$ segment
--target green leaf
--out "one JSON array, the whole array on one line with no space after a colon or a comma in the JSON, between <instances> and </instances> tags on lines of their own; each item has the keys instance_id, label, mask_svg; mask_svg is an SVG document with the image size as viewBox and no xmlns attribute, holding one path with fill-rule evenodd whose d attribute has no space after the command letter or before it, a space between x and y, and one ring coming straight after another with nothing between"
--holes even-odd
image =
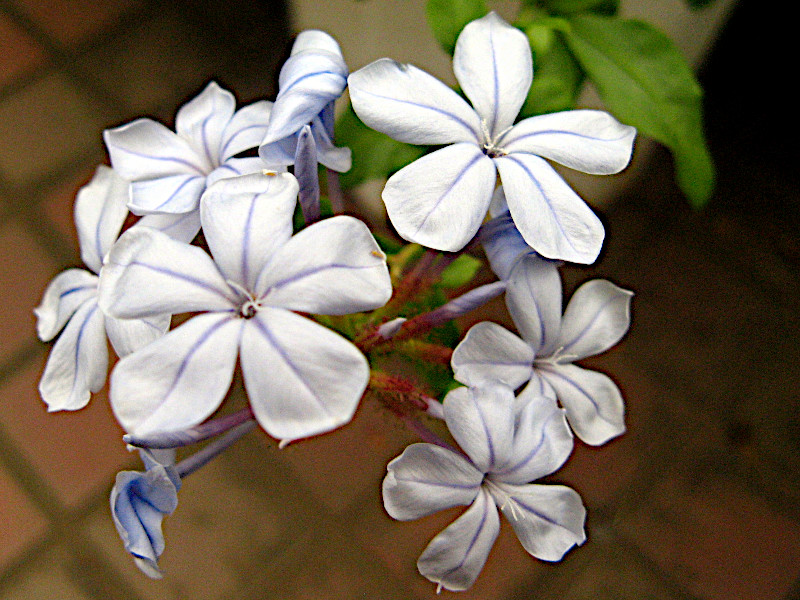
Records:
<instances>
[{"instance_id":1,"label":"green leaf","mask_svg":"<svg viewBox=\"0 0 800 600\"><path fill-rule=\"evenodd\" d=\"M439 285L445 288L457 288L465 285L473 279L483 264L482 261L467 254L462 254L451 263L442 273Z\"/></svg>"},{"instance_id":2,"label":"green leaf","mask_svg":"<svg viewBox=\"0 0 800 600\"><path fill-rule=\"evenodd\" d=\"M580 13L592 12L605 15L612 16L617 13L619 6L619 0L544 0L541 2L552 14L565 15L574 15Z\"/></svg>"},{"instance_id":3,"label":"green leaf","mask_svg":"<svg viewBox=\"0 0 800 600\"><path fill-rule=\"evenodd\" d=\"M691 10L698 10L706 7L714 3L716 0L686 0L687 4Z\"/></svg>"},{"instance_id":4,"label":"green leaf","mask_svg":"<svg viewBox=\"0 0 800 600\"><path fill-rule=\"evenodd\" d=\"M428 0L426 7L426 13L427 19L436 39L448 53L453 54L457 38L463 28L470 22L486 15L489 11L484 0Z\"/></svg>"},{"instance_id":5,"label":"green leaf","mask_svg":"<svg viewBox=\"0 0 800 600\"><path fill-rule=\"evenodd\" d=\"M356 115L350 105L336 122L336 145L347 146L352 150L353 168L340 176L340 183L345 190L369 180L384 178L425 154L425 148L402 143L367 127Z\"/></svg>"},{"instance_id":6,"label":"green leaf","mask_svg":"<svg viewBox=\"0 0 800 600\"><path fill-rule=\"evenodd\" d=\"M565 36L569 47L588 76L593 82L607 107L620 121L636 127L640 132L666 145L674 154L677 181L695 208L707 204L714 187L714 167L704 139L702 117L702 91L684 57L667 36L649 24L638 21L586 15L570 18L571 29Z\"/></svg>"},{"instance_id":7,"label":"green leaf","mask_svg":"<svg viewBox=\"0 0 800 600\"><path fill-rule=\"evenodd\" d=\"M521 110L520 117L524 118L540 114L573 109L584 79L583 72L563 41L560 35L553 32L553 38L548 51L534 53L534 74L533 81L524 105Z\"/></svg>"}]
</instances>

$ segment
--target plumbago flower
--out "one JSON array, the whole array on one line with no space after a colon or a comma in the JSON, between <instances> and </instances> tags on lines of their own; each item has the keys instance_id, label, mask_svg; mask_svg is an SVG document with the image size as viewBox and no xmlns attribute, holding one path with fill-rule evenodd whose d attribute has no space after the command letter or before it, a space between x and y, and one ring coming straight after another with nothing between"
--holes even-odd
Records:
<instances>
[{"instance_id":1,"label":"plumbago flower","mask_svg":"<svg viewBox=\"0 0 800 600\"><path fill-rule=\"evenodd\" d=\"M161 578L163 574L157 562L165 547L165 541L162 529L162 521L165 516L174 512L178 502L177 493L181 486L181 478L174 465L174 451L155 451L144 450L140 453L145 464L146 471L123 471L118 473L110 495L110 503L113 521L127 551L132 555L137 566L150 577L156 579Z\"/></svg>"},{"instance_id":2,"label":"plumbago flower","mask_svg":"<svg viewBox=\"0 0 800 600\"><path fill-rule=\"evenodd\" d=\"M236 111L234 95L211 81L200 94L181 108L176 115L176 133L152 119L141 118L118 128L104 131L104 138L113 167L123 177L131 181L129 208L136 214L167 213L178 214L195 212L204 189L219 179L259 172L266 168L276 170L257 157L234 158L239 153L258 146L264 136L270 116L271 103L266 101L255 102Z\"/></svg>"},{"instance_id":3,"label":"plumbago flower","mask_svg":"<svg viewBox=\"0 0 800 600\"><path fill-rule=\"evenodd\" d=\"M79 191L75 202L74 215L83 262L91 271L74 268L59 274L46 289L41 304L33 310L37 318L37 332L42 341L50 341L67 325L52 350L39 385L40 393L50 411L80 409L87 404L92 393L97 392L104 386L108 367L107 335L118 355L123 356L163 335L169 327L170 315L153 315L142 319L124 320L104 315L97 303L98 287L103 258L117 238L128 213L126 206L128 183L117 176L111 168L100 165L90 183ZM157 226L168 225L155 217L147 222Z\"/></svg>"},{"instance_id":4,"label":"plumbago flower","mask_svg":"<svg viewBox=\"0 0 800 600\"><path fill-rule=\"evenodd\" d=\"M476 234L488 210L498 171L508 197L509 211L526 242L544 257L588 264L596 260L605 234L601 222L544 159L548 159L590 174L613 174L623 169L630 160L635 129L621 124L604 111L577 110L532 117L513 125L532 81L531 49L525 35L492 13L465 26L456 43L453 66L460 87L473 104L474 109L450 88L417 68L387 59L378 60L349 76L349 92L354 110L367 125L405 143L432 145L451 144L411 163L390 178L382 194L390 219L402 238L439 250L458 251Z\"/></svg>"},{"instance_id":5,"label":"plumbago flower","mask_svg":"<svg viewBox=\"0 0 800 600\"><path fill-rule=\"evenodd\" d=\"M348 70L337 42L329 35L321 31L309 30L300 33L294 43L290 57L282 67L279 78L279 93L274 104L268 126L259 148L259 154L266 163L284 166L295 164L299 140L304 131L315 146L318 162L335 171L342 172L351 169L351 153L349 148L336 148L333 143L333 104L342 94L347 84Z\"/></svg>"},{"instance_id":6,"label":"plumbago flower","mask_svg":"<svg viewBox=\"0 0 800 600\"><path fill-rule=\"evenodd\" d=\"M121 318L142 318L154 314L204 311L155 342L120 361L112 374L111 403L118 420L129 432L140 436L189 428L203 421L219 406L231 382L238 355L252 409L260 425L273 437L289 441L329 431L350 420L370 375L366 359L353 344L332 331L292 311L340 316L385 305L392 292L385 258L365 224L344 215L323 220L292 236L292 221L299 185L291 174L254 174L219 181L204 192L200 209L203 232L214 260L200 248L177 242L157 231L143 228L122 236L108 256L100 292L100 304L111 314Z\"/></svg>"},{"instance_id":7,"label":"plumbago flower","mask_svg":"<svg viewBox=\"0 0 800 600\"><path fill-rule=\"evenodd\" d=\"M384 506L391 517L401 520L417 519L443 509L464 505L471 507L431 541L418 560L417 566L423 576L449 590L458 591L469 588L480 573L499 531L498 506L510 522L524 548L534 557L548 561L559 561L572 546L585 542L585 510L575 490L559 485L542 485L529 483L555 472L565 462L572 450L573 441L562 412L550 398L532 397L516 409L513 391L503 384L489 383L472 388L459 388L450 392L444 400L444 418L451 433L467 456L434 444L413 444L389 464L383 487Z\"/></svg>"},{"instance_id":8,"label":"plumbago flower","mask_svg":"<svg viewBox=\"0 0 800 600\"><path fill-rule=\"evenodd\" d=\"M625 335L630 323L630 302L633 294L605 280L591 280L577 289L562 316L562 287L557 265L531 253L518 256L515 263L507 255L495 262L506 266L513 264L507 279L506 304L522 339L501 326L490 322L481 322L472 327L454 351L452 361L455 379L469 386L496 379L514 388L530 381L524 393L556 397L565 409L569 423L579 438L590 445L600 445L624 432L624 404L620 391L609 376L573 365L574 361L601 353L613 346Z\"/></svg>"}]
</instances>

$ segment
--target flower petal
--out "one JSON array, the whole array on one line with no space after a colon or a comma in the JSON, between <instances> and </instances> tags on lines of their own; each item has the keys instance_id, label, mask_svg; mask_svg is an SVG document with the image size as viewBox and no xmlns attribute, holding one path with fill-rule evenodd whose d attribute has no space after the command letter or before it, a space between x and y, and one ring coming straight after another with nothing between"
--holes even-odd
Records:
<instances>
[{"instance_id":1,"label":"flower petal","mask_svg":"<svg viewBox=\"0 0 800 600\"><path fill-rule=\"evenodd\" d=\"M239 109L225 127L218 152L219 160L224 162L243 151L258 147L261 143L266 133L272 110L273 103L263 100L250 104Z\"/></svg>"},{"instance_id":2,"label":"flower petal","mask_svg":"<svg viewBox=\"0 0 800 600\"><path fill-rule=\"evenodd\" d=\"M476 580L486 561L499 532L499 516L494 502L485 490L481 489L472 506L462 515L433 539L423 552L417 562L418 571L428 579L449 590L460 591L468 589Z\"/></svg>"},{"instance_id":3,"label":"flower petal","mask_svg":"<svg viewBox=\"0 0 800 600\"><path fill-rule=\"evenodd\" d=\"M354 345L333 331L286 310L263 307L253 318L246 322L241 341L241 363L246 387L253 411L260 425L272 436L285 441L290 441L330 431L350 421L369 379L369 367L366 359Z\"/></svg>"},{"instance_id":4,"label":"flower petal","mask_svg":"<svg viewBox=\"0 0 800 600\"><path fill-rule=\"evenodd\" d=\"M200 230L201 226L199 211L191 211L193 212L178 214L165 214L167 213L145 215L130 228L147 227L161 231L173 239L179 242L188 243L192 241Z\"/></svg>"},{"instance_id":5,"label":"flower petal","mask_svg":"<svg viewBox=\"0 0 800 600\"><path fill-rule=\"evenodd\" d=\"M508 211L503 214L495 217L482 225L481 230L481 241L492 269L501 280L507 280L513 268L521 257L534 251L526 243L517 229Z\"/></svg>"},{"instance_id":6,"label":"flower petal","mask_svg":"<svg viewBox=\"0 0 800 600\"><path fill-rule=\"evenodd\" d=\"M604 175L617 173L626 167L630 161L636 129L623 125L606 112L593 110L575 110L530 117L515 125L498 143L507 152L536 154L585 173Z\"/></svg>"},{"instance_id":7,"label":"flower petal","mask_svg":"<svg viewBox=\"0 0 800 600\"><path fill-rule=\"evenodd\" d=\"M112 248L101 274L99 290L99 303L104 312L116 318L139 318L158 315L209 310L232 310L240 299L227 284L212 260L201 248L176 241L159 231L142 227L135 227L125 233Z\"/></svg>"},{"instance_id":8,"label":"flower petal","mask_svg":"<svg viewBox=\"0 0 800 600\"><path fill-rule=\"evenodd\" d=\"M37 318L37 333L40 339L45 342L52 340L77 310L88 300L95 297L97 293L98 277L82 269L68 269L55 277L48 286L39 305L33 311Z\"/></svg>"},{"instance_id":9,"label":"flower petal","mask_svg":"<svg viewBox=\"0 0 800 600\"><path fill-rule=\"evenodd\" d=\"M582 368L571 364L537 365L537 371L554 389L560 402L567 412L567 419L574 432L581 440L590 445L598 446L625 432L624 413L624 402L617 386L609 377L602 373Z\"/></svg>"},{"instance_id":10,"label":"flower petal","mask_svg":"<svg viewBox=\"0 0 800 600\"><path fill-rule=\"evenodd\" d=\"M561 323L562 285L557 266L553 262L538 258L534 255L528 255L519 260L509 278L506 297L506 304L517 328L523 338L531 347L537 356L549 354L558 342Z\"/></svg>"},{"instance_id":11,"label":"flower petal","mask_svg":"<svg viewBox=\"0 0 800 600\"><path fill-rule=\"evenodd\" d=\"M573 438L566 421L565 414L553 398L542 396L528 397L517 418L513 443L513 450L509 461L499 469L493 470L491 476L493 480L513 484L526 484L550 474L559 469L568 458L573 448Z\"/></svg>"},{"instance_id":12,"label":"flower petal","mask_svg":"<svg viewBox=\"0 0 800 600\"><path fill-rule=\"evenodd\" d=\"M180 108L177 113L175 122L177 135L188 141L198 155L203 157L206 167L205 172L209 172L221 162L220 152L223 140L223 133L234 115L236 100L230 91L223 89L212 80L201 93Z\"/></svg>"},{"instance_id":13,"label":"flower petal","mask_svg":"<svg viewBox=\"0 0 800 600\"><path fill-rule=\"evenodd\" d=\"M492 139L512 125L527 96L533 75L532 56L529 42L523 32L507 23L493 11L484 17L471 22L462 31L456 43L453 59L453 66L456 78L464 92L483 121Z\"/></svg>"},{"instance_id":14,"label":"flower petal","mask_svg":"<svg viewBox=\"0 0 800 600\"><path fill-rule=\"evenodd\" d=\"M525 153L516 153L495 159L501 177L512 218L526 242L543 257L585 264L590 264L595 260L602 246L604 230L601 222L586 204L543 159Z\"/></svg>"},{"instance_id":15,"label":"flower petal","mask_svg":"<svg viewBox=\"0 0 800 600\"><path fill-rule=\"evenodd\" d=\"M491 160L474 144L459 143L440 149L415 161L394 174L387 182L382 195L391 222L403 238L437 250L456 251L464 247L477 232L488 210L496 180L496 171Z\"/></svg>"},{"instance_id":16,"label":"flower petal","mask_svg":"<svg viewBox=\"0 0 800 600\"><path fill-rule=\"evenodd\" d=\"M558 345L559 351L559 362L571 362L606 351L617 343L626 333L630 325L630 305L633 292L620 288L606 280L590 280L576 290L567 306L562 322Z\"/></svg>"},{"instance_id":17,"label":"flower petal","mask_svg":"<svg viewBox=\"0 0 800 600\"><path fill-rule=\"evenodd\" d=\"M289 59L284 63L279 76L279 93L274 104L268 129L262 143L267 144L281 139L296 132L300 128L308 123L325 108L328 103L340 97L346 87L348 70L340 52L330 50L335 46L338 51L338 46L335 42L316 45L324 33L316 31L310 36L299 36L299 50L293 52Z\"/></svg>"},{"instance_id":18,"label":"flower petal","mask_svg":"<svg viewBox=\"0 0 800 600\"><path fill-rule=\"evenodd\" d=\"M319 163L338 172L344 172L350 170L352 163L352 157L350 148L335 146L319 117L315 117L311 122L312 134L316 143ZM294 164L298 138L298 132L276 141L260 145L259 150L259 156L266 164L285 167Z\"/></svg>"},{"instance_id":19,"label":"flower petal","mask_svg":"<svg viewBox=\"0 0 800 600\"><path fill-rule=\"evenodd\" d=\"M99 391L105 383L108 365L108 356L103 314L98 308L95 300L91 299L83 304L72 317L61 336L52 349L39 385L39 391L49 411L68 410L76 410L84 407L89 402L90 393Z\"/></svg>"},{"instance_id":20,"label":"flower petal","mask_svg":"<svg viewBox=\"0 0 800 600\"><path fill-rule=\"evenodd\" d=\"M460 387L449 392L443 402L445 420L452 435L476 467L484 473L491 471L509 460L514 436L514 394L512 389L505 385L492 382L488 382L476 387Z\"/></svg>"},{"instance_id":21,"label":"flower petal","mask_svg":"<svg viewBox=\"0 0 800 600\"><path fill-rule=\"evenodd\" d=\"M130 185L128 181L122 178L112 169L104 165L99 165L92 180L78 191L74 206L74 218L79 240L82 261L95 273L99 273L104 258L119 234L128 213L127 205Z\"/></svg>"},{"instance_id":22,"label":"flower petal","mask_svg":"<svg viewBox=\"0 0 800 600\"><path fill-rule=\"evenodd\" d=\"M495 483L490 489L523 546L532 556L545 561L559 561L572 546L582 544L586 538L584 527L586 512L579 495L572 489L558 485L541 485L535 484L518 486L500 483ZM502 494L498 493L495 487L502 489Z\"/></svg>"},{"instance_id":23,"label":"flower petal","mask_svg":"<svg viewBox=\"0 0 800 600\"><path fill-rule=\"evenodd\" d=\"M384 305L391 296L391 283L385 256L364 223L350 216L337 216L323 220L303 229L277 251L262 272L255 289L256 294L263 304L316 314L339 315L374 309Z\"/></svg>"},{"instance_id":24,"label":"flower petal","mask_svg":"<svg viewBox=\"0 0 800 600\"><path fill-rule=\"evenodd\" d=\"M198 155L188 142L161 124L150 119L142 118L114 129L104 131L103 135L113 167L120 176L130 181L159 178L179 174L206 175L211 169L211 165L206 163L202 156Z\"/></svg>"},{"instance_id":25,"label":"flower petal","mask_svg":"<svg viewBox=\"0 0 800 600\"><path fill-rule=\"evenodd\" d=\"M294 176L287 173L266 175L261 173L219 180L204 193L201 203L201 220L206 241L218 267L226 279L237 282L249 290L253 290L258 276L264 266L278 249L292 237L292 218L297 201L298 183Z\"/></svg>"},{"instance_id":26,"label":"flower petal","mask_svg":"<svg viewBox=\"0 0 800 600\"><path fill-rule=\"evenodd\" d=\"M461 142L480 143L482 138L480 117L469 105L450 88L427 73L411 65L399 63L384 57L351 74L348 80L351 103L358 117L371 128L386 134L399 141L415 144L435 145Z\"/></svg>"},{"instance_id":27,"label":"flower petal","mask_svg":"<svg viewBox=\"0 0 800 600\"><path fill-rule=\"evenodd\" d=\"M451 361L455 379L467 385L476 385L486 381L497 380L515 389L531 378L534 351L521 339L500 325L490 322L480 322L472 327L455 349Z\"/></svg>"},{"instance_id":28,"label":"flower petal","mask_svg":"<svg viewBox=\"0 0 800 600\"><path fill-rule=\"evenodd\" d=\"M222 401L231 383L236 360L242 321L227 314L212 313L196 316L156 341L121 359L113 371L111 379L111 405L117 419L128 432L140 436L161 432L185 429L199 424L215 411Z\"/></svg>"},{"instance_id":29,"label":"flower petal","mask_svg":"<svg viewBox=\"0 0 800 600\"><path fill-rule=\"evenodd\" d=\"M391 517L398 520L410 520L420 518L451 507L471 504L479 492L484 474L478 470L463 457L445 448L425 443L416 443L407 447L401 455L390 462L387 467L387 474L383 482L382 490L384 507Z\"/></svg>"},{"instance_id":30,"label":"flower petal","mask_svg":"<svg viewBox=\"0 0 800 600\"><path fill-rule=\"evenodd\" d=\"M253 174L265 174L265 171L270 172L285 172L286 168L275 165L268 165L259 157L247 157L243 158L230 158L211 173L206 180L206 188L208 188L220 180Z\"/></svg>"},{"instance_id":31,"label":"flower petal","mask_svg":"<svg viewBox=\"0 0 800 600\"><path fill-rule=\"evenodd\" d=\"M165 176L153 179L145 179L132 182L130 188L130 201L127 207L136 215L159 213L180 214L196 210L200 197L206 186L206 175L194 173L180 173L180 174Z\"/></svg>"},{"instance_id":32,"label":"flower petal","mask_svg":"<svg viewBox=\"0 0 800 600\"><path fill-rule=\"evenodd\" d=\"M171 315L167 314L143 319L118 319L111 317L106 317L105 327L108 337L118 356L123 357L145 346L161 337L169 330Z\"/></svg>"}]
</instances>

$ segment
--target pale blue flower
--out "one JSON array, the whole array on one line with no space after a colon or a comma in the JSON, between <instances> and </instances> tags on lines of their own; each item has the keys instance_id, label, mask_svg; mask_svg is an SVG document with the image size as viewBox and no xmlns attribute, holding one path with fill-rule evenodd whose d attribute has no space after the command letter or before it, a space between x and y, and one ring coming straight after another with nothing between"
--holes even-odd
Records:
<instances>
[{"instance_id":1,"label":"pale blue flower","mask_svg":"<svg viewBox=\"0 0 800 600\"><path fill-rule=\"evenodd\" d=\"M292 221L299 185L291 174L252 175L220 180L206 191L201 202L201 224L213 258L198 247L176 242L158 231L141 228L122 236L109 254L100 290L100 306L118 318L139 318L162 313L202 312L155 342L120 361L111 376L111 404L120 424L136 436L190 428L202 422L220 405L231 382L238 356L255 418L270 435L288 441L328 431L350 421L370 376L366 359L353 344L334 332L294 312L339 315L373 309L385 304L392 292L385 257L364 223L345 215L320 221L292 236Z\"/></svg>"},{"instance_id":2,"label":"pale blue flower","mask_svg":"<svg viewBox=\"0 0 800 600\"><path fill-rule=\"evenodd\" d=\"M503 384L488 383L474 388L459 388L450 392L444 400L444 418L451 433L467 456L440 446L425 443L413 444L389 464L383 487L384 506L391 517L401 520L420 518L441 510L461 505L470 506L463 514L429 543L416 564L421 574L448 590L458 591L468 589L478 577L499 532L498 506L509 521L525 549L538 559L557 562L573 546L584 542L585 509L575 490L559 485L542 485L529 483L555 472L565 462L574 447L562 410L548 397L528 397L521 403L515 400L513 391Z\"/></svg>"},{"instance_id":3,"label":"pale blue flower","mask_svg":"<svg viewBox=\"0 0 800 600\"><path fill-rule=\"evenodd\" d=\"M50 411L80 409L88 403L91 393L98 392L105 384L108 365L107 335L118 355L123 356L163 335L169 326L170 315L154 315L145 319L122 320L104 315L97 305L97 291L103 258L117 238L127 215L127 182L119 178L110 167L99 166L91 182L78 191L74 211L82 259L90 271L75 268L66 270L54 278L46 290L39 306L34 309L39 337L44 341L52 340L64 328L63 332L53 347L39 385L40 393ZM152 225L167 225L161 218Z\"/></svg>"},{"instance_id":4,"label":"pale blue flower","mask_svg":"<svg viewBox=\"0 0 800 600\"><path fill-rule=\"evenodd\" d=\"M151 119L141 118L120 127L104 131L104 138L113 167L124 178L131 181L129 209L136 214L168 213L173 214L190 213L197 210L200 198L205 189L217 180L261 171L265 169L277 170L277 165L269 165L256 157L236 158L237 154L258 146L266 131L272 107L268 101L259 101L237 110L235 99L232 93L211 82L200 94L182 107L176 115L176 132Z\"/></svg>"},{"instance_id":5,"label":"pale blue flower","mask_svg":"<svg viewBox=\"0 0 800 600\"><path fill-rule=\"evenodd\" d=\"M526 242L544 257L588 264L596 260L605 234L601 222L547 162L545 158L591 174L614 174L629 164L635 129L621 124L604 111L577 110L532 117L513 124L532 82L532 58L527 36L492 13L465 26L457 41L454 56L454 72L464 94L473 102L471 106L447 86L417 68L382 58L349 76L349 92L356 114L369 126L405 143L432 145L450 144L404 167L389 179L382 195L390 218L401 237L438 250L458 251L476 234L488 210L498 172L506 190L510 213Z\"/></svg>"},{"instance_id":6,"label":"pale blue flower","mask_svg":"<svg viewBox=\"0 0 800 600\"><path fill-rule=\"evenodd\" d=\"M558 399L566 411L568 421L578 437L588 444L600 445L625 432L623 399L615 383L607 375L573 365L575 361L604 352L618 342L626 333L630 323L630 304L633 293L604 280L592 280L578 287L562 316L562 284L556 265L533 254L522 254L515 263L507 279L506 304L522 339L498 324L485 321L474 325L453 352L452 363L455 379L470 386L486 381L500 380L515 389L528 381L526 393L546 395Z\"/></svg>"}]
</instances>

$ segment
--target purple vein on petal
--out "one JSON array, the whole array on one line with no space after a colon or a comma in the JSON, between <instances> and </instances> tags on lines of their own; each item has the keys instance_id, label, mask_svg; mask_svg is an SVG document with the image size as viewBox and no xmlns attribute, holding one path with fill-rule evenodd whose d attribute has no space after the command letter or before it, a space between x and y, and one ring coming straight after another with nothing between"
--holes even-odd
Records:
<instances>
[{"instance_id":1,"label":"purple vein on petal","mask_svg":"<svg viewBox=\"0 0 800 600\"><path fill-rule=\"evenodd\" d=\"M96 283L95 285L81 286L70 288L64 291L59 295L59 299L61 299L68 295L81 291L93 289L96 289Z\"/></svg>"},{"instance_id":2,"label":"purple vein on petal","mask_svg":"<svg viewBox=\"0 0 800 600\"><path fill-rule=\"evenodd\" d=\"M610 422L603 416L599 406L588 392L574 381L568 377L554 370L548 368L542 365L536 365L537 369L548 375L545 376L550 376L563 381L577 390L581 394L586 397L595 409L596 413L605 421Z\"/></svg>"},{"instance_id":3,"label":"purple vein on petal","mask_svg":"<svg viewBox=\"0 0 800 600\"><path fill-rule=\"evenodd\" d=\"M118 146L114 149L136 156L151 160L176 163L188 167L196 172L200 175L205 176L206 174L203 169L193 163L184 159L173 157L165 157L149 155L126 148Z\"/></svg>"},{"instance_id":4,"label":"purple vein on petal","mask_svg":"<svg viewBox=\"0 0 800 600\"><path fill-rule=\"evenodd\" d=\"M489 500L485 500L482 518L467 548L464 553L464 555L459 564L445 572L444 577L445 577L461 569L468 558L483 530L487 520L490 504Z\"/></svg>"},{"instance_id":5,"label":"purple vein on petal","mask_svg":"<svg viewBox=\"0 0 800 600\"><path fill-rule=\"evenodd\" d=\"M564 354L565 351L573 346L583 338L595 322L599 319L602 312L612 303L618 298L612 297L607 300L597 311L595 315L583 330L569 342L564 345L559 351Z\"/></svg>"},{"instance_id":6,"label":"purple vein on petal","mask_svg":"<svg viewBox=\"0 0 800 600\"><path fill-rule=\"evenodd\" d=\"M180 193L183 188L187 186L190 182L200 177L201 176L195 175L185 175L186 179L171 193L169 197L158 206L155 210L161 209L162 208L173 200L174 197Z\"/></svg>"},{"instance_id":7,"label":"purple vein on petal","mask_svg":"<svg viewBox=\"0 0 800 600\"><path fill-rule=\"evenodd\" d=\"M148 264L138 261L133 261L124 266L137 266L151 270L166 275L171 276L195 285L201 288L212 292L220 296L226 300L232 302L231 298L222 290L204 281L167 268Z\"/></svg>"},{"instance_id":8,"label":"purple vein on petal","mask_svg":"<svg viewBox=\"0 0 800 600\"><path fill-rule=\"evenodd\" d=\"M346 269L350 270L371 269L377 265L352 265L333 263L326 265L311 268L279 281L270 286L268 290L262 295L262 300L271 290L280 288L307 277L312 276L329 269Z\"/></svg>"},{"instance_id":9,"label":"purple vein on petal","mask_svg":"<svg viewBox=\"0 0 800 600\"><path fill-rule=\"evenodd\" d=\"M616 138L604 138L563 130L544 130L532 132L514 137L509 140L505 139L513 133L513 128L502 135L497 141L497 145L509 145L523 140L541 135L555 134L556 135L567 135L577 137L581 139L611 143L620 141L628 137L628 134L622 135Z\"/></svg>"},{"instance_id":10,"label":"purple vein on petal","mask_svg":"<svg viewBox=\"0 0 800 600\"><path fill-rule=\"evenodd\" d=\"M99 307L95 304L93 308L89 311L79 329L77 336L74 357L75 365L75 373L72 384L70 396L74 394L76 385L79 378L80 364L79 356L83 338L87 325Z\"/></svg>"}]
</instances>

